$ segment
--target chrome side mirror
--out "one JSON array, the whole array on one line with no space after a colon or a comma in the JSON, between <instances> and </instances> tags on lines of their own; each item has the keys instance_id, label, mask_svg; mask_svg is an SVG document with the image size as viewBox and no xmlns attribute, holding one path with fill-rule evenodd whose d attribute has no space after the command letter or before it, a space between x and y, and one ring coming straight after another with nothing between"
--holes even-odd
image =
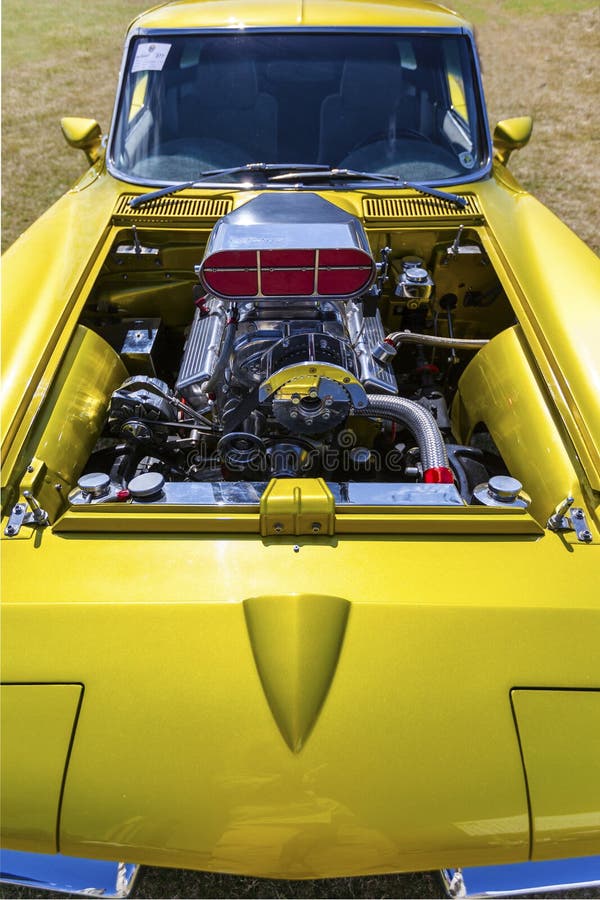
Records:
<instances>
[{"instance_id":1,"label":"chrome side mirror","mask_svg":"<svg viewBox=\"0 0 600 900\"><path fill-rule=\"evenodd\" d=\"M92 119L76 117L67 117L61 119L61 128L66 141L72 147L76 149L80 149L84 151L91 166L97 161L100 156L101 151L102 135L100 126L96 120Z\"/></svg>"},{"instance_id":2,"label":"chrome side mirror","mask_svg":"<svg viewBox=\"0 0 600 900\"><path fill-rule=\"evenodd\" d=\"M506 165L512 152L526 146L531 136L533 125L533 119L529 115L502 120L496 126L493 133L493 140L494 156L501 165Z\"/></svg>"}]
</instances>

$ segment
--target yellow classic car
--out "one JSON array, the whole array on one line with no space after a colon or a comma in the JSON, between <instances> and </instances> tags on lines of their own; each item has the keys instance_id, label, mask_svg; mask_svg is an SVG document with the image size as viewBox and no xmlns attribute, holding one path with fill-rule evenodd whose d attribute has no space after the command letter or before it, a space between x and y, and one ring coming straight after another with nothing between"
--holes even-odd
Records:
<instances>
[{"instance_id":1,"label":"yellow classic car","mask_svg":"<svg viewBox=\"0 0 600 900\"><path fill-rule=\"evenodd\" d=\"M112 125L105 138L95 120L63 119L65 139L86 153L90 166L78 183L8 249L3 263L2 392L2 837L4 877L18 882L31 859L117 861L115 894L126 892L138 863L288 879L442 869L454 895L470 891L468 873L516 873L521 886L600 882L600 261L573 233L516 182L506 163L531 137L531 118L506 119L489 132L472 29L459 14L428 0L172 0L137 18L129 28Z\"/></svg>"}]
</instances>

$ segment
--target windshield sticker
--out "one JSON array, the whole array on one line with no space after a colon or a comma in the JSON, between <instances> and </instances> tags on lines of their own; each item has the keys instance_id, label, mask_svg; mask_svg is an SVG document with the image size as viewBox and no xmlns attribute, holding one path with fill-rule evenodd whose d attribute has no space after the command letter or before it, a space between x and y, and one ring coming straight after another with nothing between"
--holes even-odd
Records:
<instances>
[{"instance_id":1,"label":"windshield sticker","mask_svg":"<svg viewBox=\"0 0 600 900\"><path fill-rule=\"evenodd\" d=\"M138 46L131 70L133 72L151 70L162 70L172 44L164 43L145 43Z\"/></svg>"},{"instance_id":2,"label":"windshield sticker","mask_svg":"<svg viewBox=\"0 0 600 900\"><path fill-rule=\"evenodd\" d=\"M468 151L463 152L459 153L459 159L463 167L467 169L472 169L476 161L472 153Z\"/></svg>"}]
</instances>

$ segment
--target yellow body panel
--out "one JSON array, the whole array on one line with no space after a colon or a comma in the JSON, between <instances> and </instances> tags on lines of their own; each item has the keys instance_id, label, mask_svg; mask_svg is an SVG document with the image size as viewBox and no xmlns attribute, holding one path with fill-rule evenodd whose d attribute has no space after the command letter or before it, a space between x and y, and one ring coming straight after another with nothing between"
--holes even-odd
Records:
<instances>
[{"instance_id":1,"label":"yellow body panel","mask_svg":"<svg viewBox=\"0 0 600 900\"><path fill-rule=\"evenodd\" d=\"M11 573L5 573L4 667L21 680L83 678L86 690L65 786L60 831L61 852L272 876L308 877L526 859L528 851L527 796L509 695L514 686L582 688L600 685L597 650L600 634L597 596L583 590L573 602L574 582L591 585L598 571L597 547L566 547L559 537L503 539L333 538L257 539L192 535L100 537L86 544L85 560L80 556L81 536L45 533L37 551L23 541L11 544ZM340 657L313 640L315 597L349 606L345 624L333 610ZM313 707L295 719L293 677L306 665L316 680ZM300 750L292 751L278 724L285 714L303 730L307 715L313 727ZM64 574L60 587L43 576L48 556ZM261 648L270 641L275 651L295 658L269 661ZM555 855L573 854L575 847L558 842L551 847ZM552 572L552 591L540 582L540 571ZM318 712L319 691L327 693ZM273 703L285 706L273 717Z\"/></svg>"},{"instance_id":2,"label":"yellow body panel","mask_svg":"<svg viewBox=\"0 0 600 900\"><path fill-rule=\"evenodd\" d=\"M20 491L30 490L52 518L64 509L66 494L75 486L77 479L101 431L104 422L106 406L111 394L122 382L128 373L116 352L94 332L82 326L78 326L53 383L44 400L43 407L28 435L16 462L17 472L26 467L25 474L20 483Z\"/></svg>"},{"instance_id":3,"label":"yellow body panel","mask_svg":"<svg viewBox=\"0 0 600 900\"><path fill-rule=\"evenodd\" d=\"M590 305L600 293L600 267L597 256L537 200L524 192L516 195L511 191L495 190L492 182L485 189L483 205L488 218L489 232L505 266L512 270L513 285L521 303L525 304L525 319L520 318L537 363L575 444L592 486L597 492L600 488L600 343L594 316L590 317ZM560 247L560 252L548 252L549 247Z\"/></svg>"},{"instance_id":4,"label":"yellow body panel","mask_svg":"<svg viewBox=\"0 0 600 900\"><path fill-rule=\"evenodd\" d=\"M341 507L322 478L272 480L258 504L236 507L135 504L67 507L66 498L101 431L108 396L126 375L109 344L77 322L102 277L104 299L133 317L165 309L165 323L184 329L194 267L211 230L211 218L137 220L143 244L160 245L175 284L144 277L125 288L112 271L117 244L131 242L131 221L122 199L147 189L111 178L102 159L4 256L2 441L3 457L2 585L3 751L8 785L3 820L7 844L22 849L275 877L320 877L521 861L564 856L598 852L597 797L586 790L597 771L600 621L600 341L591 303L600 293L599 260L499 166L483 181L451 187L474 204L465 239L476 242L485 257L473 283L493 267L504 298L495 308L463 311L465 336L478 338L489 314L493 338L463 370L452 412L456 439L468 443L479 424L485 424L509 468L533 497L529 510L473 506ZM136 30L262 26L467 28L464 19L436 4L423 2L181 2L161 5L132 23ZM438 281L448 292L469 260L447 258L460 221L454 209L421 217L364 215L364 202L417 199L408 189L379 189L314 191L364 222L374 259L394 240L396 258L417 252L437 261ZM5 537L6 515L25 489L45 502L51 527L23 527L16 538ZM570 494L586 514L591 542L545 527L555 505ZM259 194L235 188L189 191L182 196L241 206ZM392 293L382 304L394 322L396 298ZM28 783L38 810L19 800ZM35 735L44 734L44 753L38 755Z\"/></svg>"},{"instance_id":5,"label":"yellow body panel","mask_svg":"<svg viewBox=\"0 0 600 900\"><path fill-rule=\"evenodd\" d=\"M57 833L60 803L70 747L83 690L79 684L3 684L0 690L1 714L1 751L2 767L0 832L3 846L46 853L57 852Z\"/></svg>"},{"instance_id":6,"label":"yellow body panel","mask_svg":"<svg viewBox=\"0 0 600 900\"><path fill-rule=\"evenodd\" d=\"M596 854L600 840L600 691L528 690L514 690L512 695L531 801L533 834L532 859L554 858L556 842L576 846L576 855Z\"/></svg>"},{"instance_id":7,"label":"yellow body panel","mask_svg":"<svg viewBox=\"0 0 600 900\"><path fill-rule=\"evenodd\" d=\"M197 28L200 22L203 28L274 26L363 26L453 28L467 25L463 17L449 9L426 0L377 0L373 2L355 2L351 0L335 0L325 3L314 0L263 0L259 2L245 2L241 0L182 0L159 6L135 20L131 27L146 29L170 29Z\"/></svg>"},{"instance_id":8,"label":"yellow body panel","mask_svg":"<svg viewBox=\"0 0 600 900\"><path fill-rule=\"evenodd\" d=\"M544 398L544 387L528 362L521 331L518 327L504 331L492 340L472 361L461 378L454 409L456 434L467 445L477 424L484 423L494 435L496 443L511 472L525 483L533 498L532 512L540 522L547 520L554 508L558 496L579 495L578 476L554 417ZM539 460L539 465L532 465L532 460Z\"/></svg>"}]
</instances>

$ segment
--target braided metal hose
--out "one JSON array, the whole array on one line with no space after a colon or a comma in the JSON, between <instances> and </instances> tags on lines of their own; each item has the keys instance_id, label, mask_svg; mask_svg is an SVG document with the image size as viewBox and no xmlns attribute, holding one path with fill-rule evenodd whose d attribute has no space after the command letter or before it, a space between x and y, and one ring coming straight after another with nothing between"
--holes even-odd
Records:
<instances>
[{"instance_id":1,"label":"braided metal hose","mask_svg":"<svg viewBox=\"0 0 600 900\"><path fill-rule=\"evenodd\" d=\"M433 335L419 334L408 331L392 332L385 337L385 342L390 343L397 347L400 343L413 343L422 345L452 349L478 350L490 342L486 339L462 339L451 337L444 337Z\"/></svg>"},{"instance_id":2,"label":"braided metal hose","mask_svg":"<svg viewBox=\"0 0 600 900\"><path fill-rule=\"evenodd\" d=\"M424 474L428 470L449 469L447 453L442 435L435 419L430 411L416 402L402 397L374 394L367 394L368 406L361 409L354 409L352 415L367 417L377 416L398 422L406 426L415 437L420 450Z\"/></svg>"}]
</instances>

